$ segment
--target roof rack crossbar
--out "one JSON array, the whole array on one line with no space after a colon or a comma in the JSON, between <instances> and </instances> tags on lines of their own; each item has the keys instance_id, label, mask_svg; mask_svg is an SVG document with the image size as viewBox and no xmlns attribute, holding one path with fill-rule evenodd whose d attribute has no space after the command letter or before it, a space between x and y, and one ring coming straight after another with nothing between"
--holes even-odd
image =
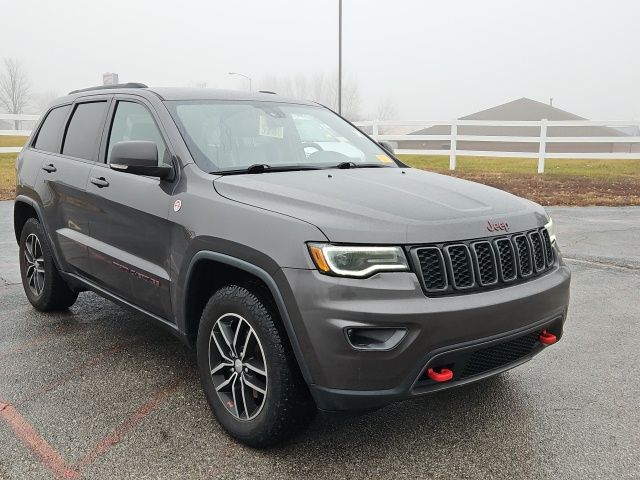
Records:
<instances>
[{"instance_id":1,"label":"roof rack crossbar","mask_svg":"<svg viewBox=\"0 0 640 480\"><path fill-rule=\"evenodd\" d=\"M148 86L142 83L132 82L120 84L110 85L104 85L85 88L81 89L77 89L70 92L69 91L69 95L75 94L77 93L98 90L116 89L123 88L148 88Z\"/></svg>"}]
</instances>

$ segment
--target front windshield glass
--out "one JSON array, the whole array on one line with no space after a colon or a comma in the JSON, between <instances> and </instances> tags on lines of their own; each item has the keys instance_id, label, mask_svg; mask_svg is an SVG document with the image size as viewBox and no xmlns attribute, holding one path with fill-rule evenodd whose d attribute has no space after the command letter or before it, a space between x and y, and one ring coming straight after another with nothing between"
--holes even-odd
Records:
<instances>
[{"instance_id":1,"label":"front windshield glass","mask_svg":"<svg viewBox=\"0 0 640 480\"><path fill-rule=\"evenodd\" d=\"M218 172L242 170L254 165L266 165L273 168L290 166L303 168L316 167L320 168L336 166L347 162L355 166L363 165L397 167L396 163L374 142L337 115L323 107L267 102L239 101L167 101L167 105L178 126L197 165L206 172Z\"/></svg>"}]
</instances>

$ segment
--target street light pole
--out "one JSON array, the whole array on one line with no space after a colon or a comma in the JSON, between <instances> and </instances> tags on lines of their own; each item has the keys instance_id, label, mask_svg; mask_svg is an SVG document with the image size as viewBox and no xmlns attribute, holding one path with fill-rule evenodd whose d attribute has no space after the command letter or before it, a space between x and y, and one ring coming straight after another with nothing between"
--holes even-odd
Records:
<instances>
[{"instance_id":1,"label":"street light pole","mask_svg":"<svg viewBox=\"0 0 640 480\"><path fill-rule=\"evenodd\" d=\"M342 0L339 0L339 54L338 77L338 112L341 116L342 112Z\"/></svg>"},{"instance_id":2,"label":"street light pole","mask_svg":"<svg viewBox=\"0 0 640 480\"><path fill-rule=\"evenodd\" d=\"M248 80L249 84L249 91L252 91L252 79L248 76L241 73L235 72L228 72L229 75L237 75L243 77Z\"/></svg>"}]
</instances>

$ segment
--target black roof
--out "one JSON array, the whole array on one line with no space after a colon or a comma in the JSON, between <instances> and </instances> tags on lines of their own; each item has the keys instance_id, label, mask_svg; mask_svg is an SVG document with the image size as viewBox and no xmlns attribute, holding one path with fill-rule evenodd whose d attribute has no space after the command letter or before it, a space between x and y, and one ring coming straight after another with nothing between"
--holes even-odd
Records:
<instances>
[{"instance_id":1,"label":"black roof","mask_svg":"<svg viewBox=\"0 0 640 480\"><path fill-rule=\"evenodd\" d=\"M67 95L75 97L90 95L93 93L136 93L149 92L155 94L163 100L181 100L185 101L194 100L218 100L259 101L277 102L307 105L319 105L315 102L307 100L283 97L272 92L263 91L257 92L203 88L167 87L150 87L141 83L125 83L114 85L98 86L74 90ZM69 99L63 97L57 100L56 103Z\"/></svg>"},{"instance_id":2,"label":"black roof","mask_svg":"<svg viewBox=\"0 0 640 480\"><path fill-rule=\"evenodd\" d=\"M129 83L97 86L74 90L68 93L69 95L76 94L76 93L92 91L97 90L116 89L127 88L148 88L148 86L141 83L131 82Z\"/></svg>"}]
</instances>

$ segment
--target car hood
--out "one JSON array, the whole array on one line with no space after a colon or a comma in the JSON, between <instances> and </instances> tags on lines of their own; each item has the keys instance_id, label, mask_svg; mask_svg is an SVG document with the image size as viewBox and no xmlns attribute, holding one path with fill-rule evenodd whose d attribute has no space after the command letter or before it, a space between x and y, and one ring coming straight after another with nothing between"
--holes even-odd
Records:
<instances>
[{"instance_id":1,"label":"car hood","mask_svg":"<svg viewBox=\"0 0 640 480\"><path fill-rule=\"evenodd\" d=\"M504 230L491 229L489 224L506 223L510 232L520 231L543 225L547 219L543 208L534 203L494 188L444 175L408 168L361 168L281 172L220 176L213 181L216 191L226 198L300 219L316 226L333 242L415 244L478 238L504 234Z\"/></svg>"}]
</instances>

